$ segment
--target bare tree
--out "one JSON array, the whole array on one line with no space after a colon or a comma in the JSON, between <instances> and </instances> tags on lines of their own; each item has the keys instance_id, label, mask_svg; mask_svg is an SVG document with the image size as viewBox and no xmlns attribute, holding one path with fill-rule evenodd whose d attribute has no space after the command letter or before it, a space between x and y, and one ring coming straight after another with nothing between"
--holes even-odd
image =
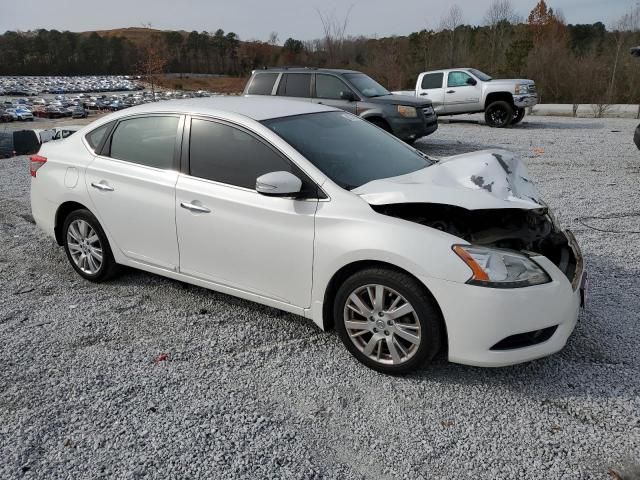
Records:
<instances>
[{"instance_id":1,"label":"bare tree","mask_svg":"<svg viewBox=\"0 0 640 480\"><path fill-rule=\"evenodd\" d=\"M495 69L498 45L502 45L508 25L519 22L520 19L514 10L512 5L511 0L494 0L488 9L485 14L485 24L489 27L490 67L491 70Z\"/></svg>"},{"instance_id":2,"label":"bare tree","mask_svg":"<svg viewBox=\"0 0 640 480\"><path fill-rule=\"evenodd\" d=\"M167 53L163 48L165 43L161 41L158 35L151 35L142 47L142 56L138 65L138 69L140 73L151 86L153 100L155 101L155 86L157 83L157 77L164 72L167 62ZM152 28L151 23L143 24L143 28Z\"/></svg>"},{"instance_id":3,"label":"bare tree","mask_svg":"<svg viewBox=\"0 0 640 480\"><path fill-rule=\"evenodd\" d=\"M640 5L636 4L636 6L632 8L615 22L612 28L615 41L615 56L608 91L608 101L612 104L615 91L616 76L618 72L618 68L620 61L620 55L623 47L627 42L632 32L637 32L640 24Z\"/></svg>"},{"instance_id":4,"label":"bare tree","mask_svg":"<svg viewBox=\"0 0 640 480\"><path fill-rule=\"evenodd\" d=\"M349 20L353 6L351 4L343 18L339 18L335 11L327 12L323 12L317 9L316 10L322 23L324 47L327 53L329 66L335 66L345 41Z\"/></svg>"},{"instance_id":5,"label":"bare tree","mask_svg":"<svg viewBox=\"0 0 640 480\"><path fill-rule=\"evenodd\" d=\"M455 64L456 42L456 29L463 24L463 13L461 8L457 4L453 4L450 8L448 14L441 19L440 26L440 30L447 33L449 48L449 66L453 67Z\"/></svg>"},{"instance_id":6,"label":"bare tree","mask_svg":"<svg viewBox=\"0 0 640 480\"><path fill-rule=\"evenodd\" d=\"M269 36L267 42L268 44L273 46L278 45L279 41L279 36L277 32L273 31L269 34Z\"/></svg>"}]
</instances>

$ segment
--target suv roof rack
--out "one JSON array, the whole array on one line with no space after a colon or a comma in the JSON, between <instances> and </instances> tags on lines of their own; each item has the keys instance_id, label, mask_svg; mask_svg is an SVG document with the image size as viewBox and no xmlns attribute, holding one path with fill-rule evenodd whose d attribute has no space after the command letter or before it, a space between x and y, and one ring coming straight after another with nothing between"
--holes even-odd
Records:
<instances>
[{"instance_id":1,"label":"suv roof rack","mask_svg":"<svg viewBox=\"0 0 640 480\"><path fill-rule=\"evenodd\" d=\"M282 66L274 67L264 66L263 69L266 70L281 70L296 69L317 70L318 70L318 67L301 66L297 66L293 65L291 66Z\"/></svg>"}]
</instances>

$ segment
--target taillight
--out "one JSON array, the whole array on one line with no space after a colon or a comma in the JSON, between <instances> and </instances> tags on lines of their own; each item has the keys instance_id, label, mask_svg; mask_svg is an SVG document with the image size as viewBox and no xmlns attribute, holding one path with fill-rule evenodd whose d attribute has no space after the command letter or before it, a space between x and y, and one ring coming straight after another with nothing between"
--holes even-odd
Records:
<instances>
[{"instance_id":1,"label":"taillight","mask_svg":"<svg viewBox=\"0 0 640 480\"><path fill-rule=\"evenodd\" d=\"M37 171L40 167L41 167L47 162L47 158L42 156L36 155L35 155L30 158L30 173L32 177L36 177Z\"/></svg>"}]
</instances>

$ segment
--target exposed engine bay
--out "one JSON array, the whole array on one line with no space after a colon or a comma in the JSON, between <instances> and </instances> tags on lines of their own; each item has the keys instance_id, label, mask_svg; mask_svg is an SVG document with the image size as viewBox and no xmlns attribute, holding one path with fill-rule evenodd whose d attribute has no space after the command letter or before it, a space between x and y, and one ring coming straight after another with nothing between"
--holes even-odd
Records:
<instances>
[{"instance_id":1,"label":"exposed engine bay","mask_svg":"<svg viewBox=\"0 0 640 480\"><path fill-rule=\"evenodd\" d=\"M557 225L547 208L533 209L506 209L472 210L450 205L415 203L397 203L382 205L371 205L374 210L382 214L414 222L452 234L474 245L489 246L514 250L534 252L545 256L555 264L566 274L570 281L574 280L577 260L566 235Z\"/></svg>"}]
</instances>

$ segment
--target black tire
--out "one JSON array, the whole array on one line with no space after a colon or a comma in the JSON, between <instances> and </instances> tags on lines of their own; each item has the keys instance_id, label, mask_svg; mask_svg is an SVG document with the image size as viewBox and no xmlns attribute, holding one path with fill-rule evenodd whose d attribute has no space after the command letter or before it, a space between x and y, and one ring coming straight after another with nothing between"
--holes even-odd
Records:
<instances>
[{"instance_id":1,"label":"black tire","mask_svg":"<svg viewBox=\"0 0 640 480\"><path fill-rule=\"evenodd\" d=\"M115 261L106 235L104 231L96 218L89 210L83 209L79 209L68 214L63 223L62 235L64 248L70 264L79 275L90 281L98 283L108 280L114 276L118 271L118 265ZM69 245L69 229L72 223L77 220L81 220L87 223L93 230L97 236L102 250L102 262L96 272L92 274L85 272L78 266L73 258Z\"/></svg>"},{"instance_id":2,"label":"black tire","mask_svg":"<svg viewBox=\"0 0 640 480\"><path fill-rule=\"evenodd\" d=\"M513 107L507 101L495 101L488 106L485 111L485 121L490 127L497 128L504 128L509 126L512 122L514 115Z\"/></svg>"},{"instance_id":3,"label":"black tire","mask_svg":"<svg viewBox=\"0 0 640 480\"><path fill-rule=\"evenodd\" d=\"M439 352L443 342L444 324L440 311L432 297L422 284L407 274L389 268L368 268L355 273L344 282L337 291L333 307L334 322L338 335L349 352L361 362L370 368L386 374L403 374L413 371L431 360ZM347 302L351 294L368 285L381 285L398 293L412 306L420 328L419 341L412 355L402 362L397 364L383 363L368 356L356 346L345 325L345 312L349 312L347 308ZM368 333L356 337L361 338L363 343L370 342L373 337L374 333ZM389 340L384 336L385 342L381 342L380 348L387 348ZM385 329L384 335L389 335ZM395 321L400 321L400 317Z\"/></svg>"},{"instance_id":4,"label":"black tire","mask_svg":"<svg viewBox=\"0 0 640 480\"><path fill-rule=\"evenodd\" d=\"M512 120L511 125L514 125L519 123L524 119L526 111L525 108L517 108L514 114L514 116Z\"/></svg>"},{"instance_id":5,"label":"black tire","mask_svg":"<svg viewBox=\"0 0 640 480\"><path fill-rule=\"evenodd\" d=\"M392 133L391 129L387 122L382 119L378 118L373 118L369 120L369 122L386 131L387 132Z\"/></svg>"}]
</instances>

